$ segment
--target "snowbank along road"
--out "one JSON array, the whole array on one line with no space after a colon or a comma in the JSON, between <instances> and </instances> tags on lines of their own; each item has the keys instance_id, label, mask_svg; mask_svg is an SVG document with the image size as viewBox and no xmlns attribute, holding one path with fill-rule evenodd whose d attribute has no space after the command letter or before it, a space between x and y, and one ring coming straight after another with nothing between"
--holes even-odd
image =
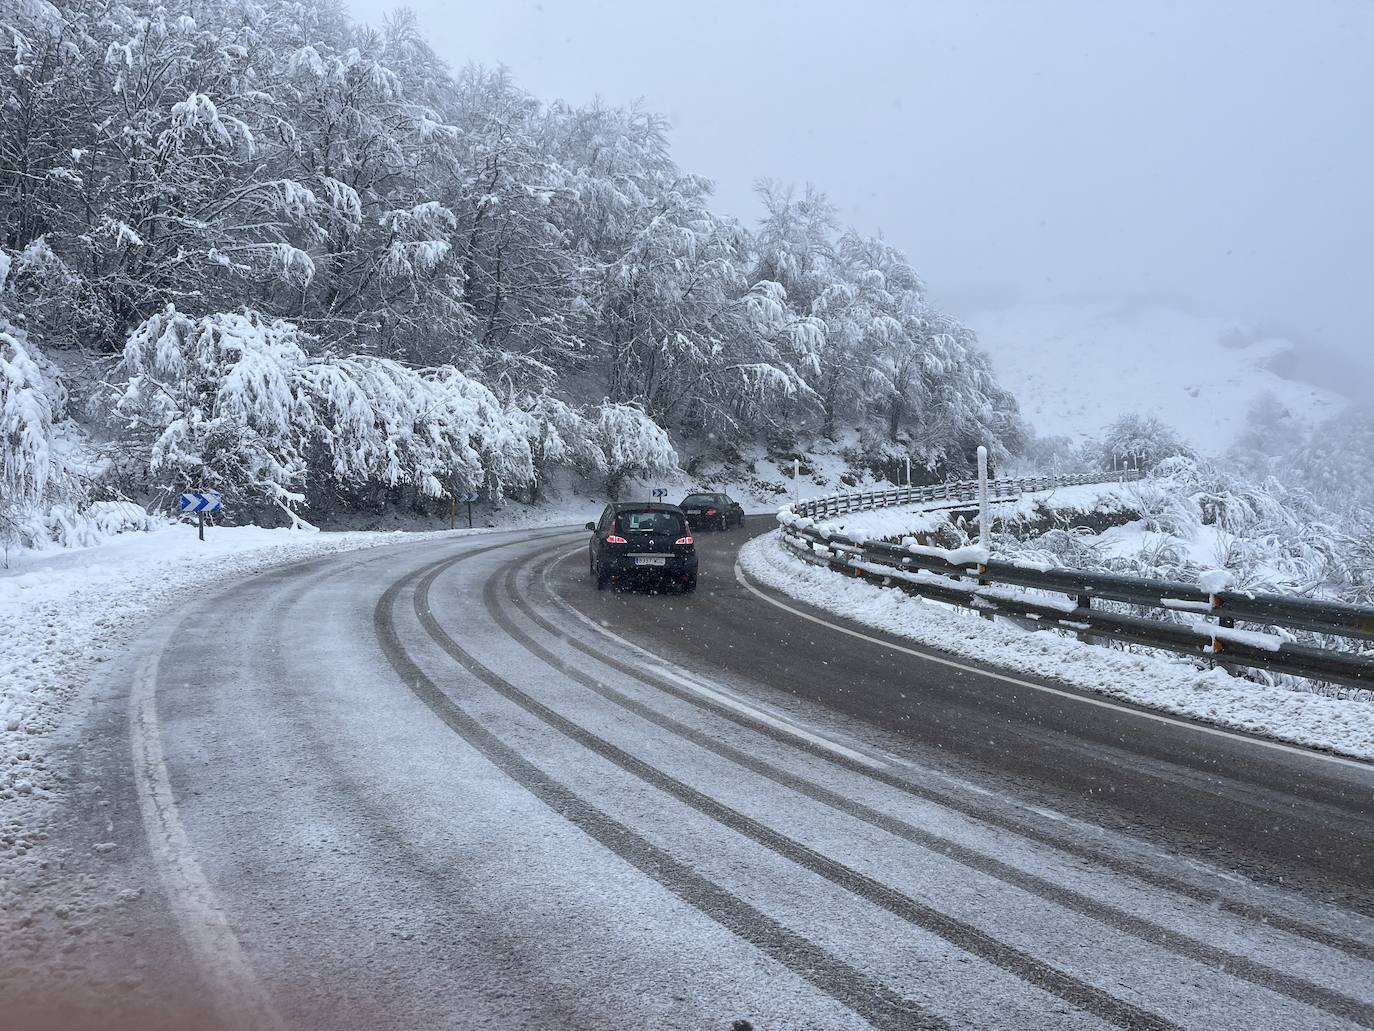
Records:
<instances>
[{"instance_id":1,"label":"snowbank along road","mask_svg":"<svg viewBox=\"0 0 1374 1031\"><path fill-rule=\"evenodd\" d=\"M416 543L308 561L248 578L158 624L115 672L74 777L78 812L61 834L96 839L127 885L123 903L89 922L56 954L8 947L2 1021L12 1027L537 1028L914 1028L1307 1028L1374 1026L1374 826L1368 768L1076 700L887 647L873 630L856 637L790 599L783 608L735 574L737 545L772 522L755 519L745 531L701 537L702 585L693 597L592 589L582 532L543 531Z\"/></svg>"}]
</instances>

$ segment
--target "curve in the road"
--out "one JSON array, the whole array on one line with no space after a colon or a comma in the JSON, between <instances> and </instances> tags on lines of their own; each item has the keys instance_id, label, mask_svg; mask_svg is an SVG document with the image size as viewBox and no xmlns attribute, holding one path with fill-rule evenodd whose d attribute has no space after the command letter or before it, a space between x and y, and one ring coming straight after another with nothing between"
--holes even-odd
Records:
<instances>
[{"instance_id":1,"label":"curve in the road","mask_svg":"<svg viewBox=\"0 0 1374 1031\"><path fill-rule=\"evenodd\" d=\"M415 611L448 652L479 679L553 723L560 719L471 657L435 625L423 595L438 574L471 556L467 554L445 560L395 581L378 600L375 618L379 642L398 675L445 724L507 775L593 839L685 901L881 1028L944 1029L943 1021L826 952L718 886L554 780L484 728L424 673L403 647L394 624L395 599L404 588L419 579L415 602Z\"/></svg>"},{"instance_id":2,"label":"curve in the road","mask_svg":"<svg viewBox=\"0 0 1374 1031\"><path fill-rule=\"evenodd\" d=\"M225 927L240 930L248 964L266 961L274 997L303 944L314 953L365 917L340 894L337 912L299 913L292 886L327 904L330 884L360 883L369 904L396 914L417 905L440 932L430 984L450 959L506 949L509 959L475 959L491 1013L566 1014L565 1026L596 1026L577 987L585 977L608 1006L643 1017L649 1010L621 985L697 981L705 939L741 969L772 970L760 984L724 993L777 1013L831 1013L827 1026L936 1027L1034 1021L1043 1026L1241 1026L1250 1018L1283 1028L1374 1026L1371 953L1357 918L1315 905L1311 894L1221 885L1206 867L1153 867L1145 856L1161 852L1092 819L1034 819L1035 784L1002 798L965 792L944 763L924 764L920 728L910 728L913 746L848 730L853 719L830 719L823 653L852 665L850 683L875 672L873 683L832 707L886 731L888 687L902 671L865 664L790 615L775 616L733 582L734 549L706 545L702 594L676 599L593 592L564 560L572 534L561 532L484 543L430 544L371 559L337 560L242 582L227 593L251 618L214 629L182 625L161 673L172 797L192 806L182 845L205 858L206 906L221 892ZM542 983L546 945L543 928L575 956L615 958L637 982L591 969L555 982L529 1005L502 1000L504 970L528 987ZM638 934L673 935L657 918L670 895L686 952L659 956L664 978L625 951ZM1144 748L1120 775L1167 787L1197 778ZM1270 771L1251 786L1243 769L1218 778L1218 796L1245 799L1244 819L1276 791ZM171 672L202 659L233 667L221 691L200 695ZM310 827L317 825L345 856L314 885ZM233 812L245 784L256 786L258 761L282 802ZM812 700L779 708L768 681L776 663ZM1100 744L1090 727L1076 747L1089 755L1132 755L1135 743ZM682 1028L718 1008L693 999L666 1021ZM327 641L309 645L307 618L338 624ZM1024 729L1032 744L1063 736L1053 721ZM243 858L213 852L235 836L250 846ZM1321 783L1308 790L1339 811L1341 795ZM437 1008L436 1023L468 1028L460 1012ZM305 819L307 840L282 825L287 811ZM965 696L938 718L955 719L978 704ZM512 891L508 922L491 875ZM288 994L287 1017L312 1012ZM155 666L136 711L148 712ZM769 995L784 984L790 994L775 1006ZM320 969L350 969L331 954ZM626 907L603 884L639 901ZM400 1013L425 1005L419 990ZM581 910L603 924L569 921Z\"/></svg>"},{"instance_id":3,"label":"curve in the road","mask_svg":"<svg viewBox=\"0 0 1374 1031\"><path fill-rule=\"evenodd\" d=\"M952 669L900 641L892 642L911 654L867 646L837 629L866 631L822 611L822 623L812 623L760 601L734 581L737 538L702 551L702 596L690 603L690 619L663 626L652 608L583 591L574 563L558 565L553 588L594 621L610 622L621 635L694 668L717 668L726 679L742 677L895 734L930 752L1016 782L1025 791L1085 812L1093 823L1121 828L1168 828L1168 846L1183 848L1222 867L1239 867L1260 881L1303 884L1366 915L1374 915L1370 860L1374 852L1374 770L1337 765L1302 753L1274 752L1238 735L1191 734L1129 710L1079 703L1079 695L1032 692L975 668ZM790 607L808 608L789 598Z\"/></svg>"},{"instance_id":4,"label":"curve in the road","mask_svg":"<svg viewBox=\"0 0 1374 1031\"><path fill-rule=\"evenodd\" d=\"M441 627L428 606L429 589L439 575L466 556L460 556L437 564L419 577L413 605L421 624L441 648L491 688L575 742L605 758L627 772L721 824L810 871L908 921L1118 1027L1165 1029L1175 1025L1031 956L816 851L735 810L577 724L537 700L475 659ZM396 643L386 612L395 600L391 588L379 603L379 635L390 650ZM480 728L430 682L425 689L427 705L442 696L461 726ZM488 581L483 597L489 612L500 614L491 594L495 579ZM540 798L558 786L551 783L540 785ZM538 770L519 770L522 784ZM615 834L597 835L603 843L616 841ZM519 759L511 753L502 762ZM397 592L410 578L393 587ZM585 802L579 806L596 813ZM405 661L399 652L396 661Z\"/></svg>"},{"instance_id":5,"label":"curve in the road","mask_svg":"<svg viewBox=\"0 0 1374 1031\"><path fill-rule=\"evenodd\" d=\"M516 585L517 576L531 563L548 560L548 553L529 556L511 566L503 578L499 595L496 577L487 582L483 598L491 618L530 654L602 697L636 715L762 777L951 860L1173 952L1223 968L1255 984L1362 1023L1374 1024L1374 1008L1360 1001L1171 930L1118 909L860 803L746 753L642 703L589 676L538 644L504 613L507 608L516 610L548 633L649 686L698 705L699 698L637 668L585 646L541 617L523 597ZM460 650L429 615L425 624L450 654ZM965 947L960 935L948 936L947 928L936 930L953 943ZM1366 944L1337 938L1358 953ZM872 770L858 763L860 774L872 776Z\"/></svg>"},{"instance_id":6,"label":"curve in the road","mask_svg":"<svg viewBox=\"0 0 1374 1031\"><path fill-rule=\"evenodd\" d=\"M1103 868L1264 926L1278 928L1364 960L1374 960L1374 942L1295 918L1275 908L1260 906L1211 887L1177 877L1168 871L1101 848L1095 848L1045 822L1034 821L965 792L945 790L929 782L918 783L866 762L858 762L763 722L738 709L716 703L637 666L633 666L570 635L563 635L570 646L624 673L647 681L659 690L713 714L907 794ZM617 642L637 648L563 600L548 578L554 569L578 553L553 550L545 553L539 580L543 599L565 610L591 632L605 635ZM551 632L560 632L536 615L532 616Z\"/></svg>"}]
</instances>

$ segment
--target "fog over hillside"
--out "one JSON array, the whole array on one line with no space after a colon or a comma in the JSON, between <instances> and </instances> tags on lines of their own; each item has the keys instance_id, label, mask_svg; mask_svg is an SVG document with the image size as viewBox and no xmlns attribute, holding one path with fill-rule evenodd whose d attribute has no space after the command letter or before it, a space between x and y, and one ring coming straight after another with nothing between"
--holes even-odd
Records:
<instances>
[{"instance_id":1,"label":"fog over hillside","mask_svg":"<svg viewBox=\"0 0 1374 1031\"><path fill-rule=\"evenodd\" d=\"M716 181L720 209L747 218L760 209L749 188L757 175L817 183L851 222L884 234L911 255L936 297L967 322L999 295L997 306L1163 294L1205 316L1298 341L1298 365L1321 385L1334 351L1357 358L1374 348L1362 299L1374 257L1374 192L1368 188L1369 135L1357 130L1374 87L1374 7L1356 0L1324 0L1308 4L1227 0L1206 4L1103 5L1085 0L1021 5L985 0L955 4L878 2L840 7L822 0L698 3L690 19L630 1L523 0L489 6L418 0L410 5L450 61L503 62L540 96L622 103L637 98L669 118L679 159ZM361 16L380 19L390 0L351 0Z\"/></svg>"},{"instance_id":2,"label":"fog over hillside","mask_svg":"<svg viewBox=\"0 0 1374 1031\"><path fill-rule=\"evenodd\" d=\"M977 313L969 319L1000 378L1014 392L1028 421L1041 433L1084 437L1098 434L1122 412L1149 411L1177 430L1194 448L1222 451L1232 446L1244 430L1250 410L1261 398L1272 398L1308 429L1346 408L1361 385L1356 379L1301 360L1301 344L1277 334L1239 329L1230 321L1152 303L1132 304L1083 301L1031 304Z\"/></svg>"}]
</instances>

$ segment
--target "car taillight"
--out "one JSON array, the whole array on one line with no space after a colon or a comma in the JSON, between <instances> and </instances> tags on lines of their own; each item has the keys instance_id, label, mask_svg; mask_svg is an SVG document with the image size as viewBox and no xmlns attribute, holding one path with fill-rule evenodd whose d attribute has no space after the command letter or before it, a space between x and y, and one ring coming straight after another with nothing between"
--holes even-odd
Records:
<instances>
[{"instance_id":1,"label":"car taillight","mask_svg":"<svg viewBox=\"0 0 1374 1031\"><path fill-rule=\"evenodd\" d=\"M681 537L675 541L675 545L693 545L693 539L690 535L688 536Z\"/></svg>"},{"instance_id":2,"label":"car taillight","mask_svg":"<svg viewBox=\"0 0 1374 1031\"><path fill-rule=\"evenodd\" d=\"M606 538L606 543L611 544L627 544L628 542L626 539L620 536L612 534Z\"/></svg>"},{"instance_id":3,"label":"car taillight","mask_svg":"<svg viewBox=\"0 0 1374 1031\"><path fill-rule=\"evenodd\" d=\"M705 514L709 516L717 514L718 510L714 508L707 509Z\"/></svg>"}]
</instances>

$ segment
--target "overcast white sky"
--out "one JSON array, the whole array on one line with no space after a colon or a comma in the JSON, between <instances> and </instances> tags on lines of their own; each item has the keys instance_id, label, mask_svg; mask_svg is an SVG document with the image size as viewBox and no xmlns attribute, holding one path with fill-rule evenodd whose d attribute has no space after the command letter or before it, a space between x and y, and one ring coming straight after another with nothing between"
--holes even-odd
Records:
<instances>
[{"instance_id":1,"label":"overcast white sky","mask_svg":"<svg viewBox=\"0 0 1374 1031\"><path fill-rule=\"evenodd\" d=\"M750 219L757 213L750 186L760 176L818 184L861 229L878 230L906 249L935 293L967 315L980 298L1034 298L1084 292L1176 294L1245 324L1276 320L1354 352L1374 344L1365 304L1374 268L1374 190L1371 106L1374 92L1374 4L1364 0L1242 0L1144 3L844 0L692 0L675 4L648 0L486 0L482 3L414 0L409 4L439 52L452 63L507 64L522 85L543 99L644 101L670 117L678 163L716 180L719 209ZM396 4L380 0L351 0L361 20L377 21Z\"/></svg>"}]
</instances>

